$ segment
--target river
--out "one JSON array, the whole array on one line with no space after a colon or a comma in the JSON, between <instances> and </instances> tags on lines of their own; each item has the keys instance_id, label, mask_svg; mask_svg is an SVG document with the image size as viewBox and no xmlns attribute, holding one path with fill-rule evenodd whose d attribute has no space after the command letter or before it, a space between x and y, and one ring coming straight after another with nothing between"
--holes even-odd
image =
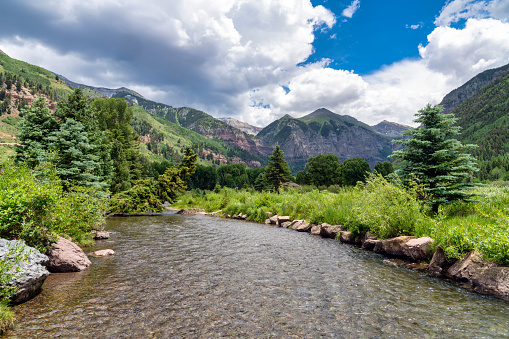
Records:
<instances>
[{"instance_id":1,"label":"river","mask_svg":"<svg viewBox=\"0 0 509 339\"><path fill-rule=\"evenodd\" d=\"M50 275L44 284L42 294L14 309L18 317L17 325L5 337L20 338L211 338L222 337L245 338L319 338L323 337L346 338L494 338L509 337L509 302L482 296L440 279L406 269L387 265L382 256L328 239L273 226L233 220L199 216L168 215L151 217L110 218L105 228L112 232L110 240L98 242L86 252L109 248L116 252L115 257L91 258L93 264L89 269L79 273Z\"/></svg>"}]
</instances>

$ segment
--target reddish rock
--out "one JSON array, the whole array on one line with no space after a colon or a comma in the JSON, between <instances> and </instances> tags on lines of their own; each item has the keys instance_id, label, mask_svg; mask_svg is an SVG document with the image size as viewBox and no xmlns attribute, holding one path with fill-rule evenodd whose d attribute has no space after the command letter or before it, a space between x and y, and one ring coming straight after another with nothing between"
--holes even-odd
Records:
<instances>
[{"instance_id":1,"label":"reddish rock","mask_svg":"<svg viewBox=\"0 0 509 339\"><path fill-rule=\"evenodd\" d=\"M309 232L312 226L304 220L297 220L297 222L296 223L292 225L292 229L301 232Z\"/></svg>"},{"instance_id":2,"label":"reddish rock","mask_svg":"<svg viewBox=\"0 0 509 339\"><path fill-rule=\"evenodd\" d=\"M352 239L353 239L352 234L351 232L347 231L340 231L340 241L345 243L349 243L353 242Z\"/></svg>"},{"instance_id":3,"label":"reddish rock","mask_svg":"<svg viewBox=\"0 0 509 339\"><path fill-rule=\"evenodd\" d=\"M405 245L405 247L407 252L413 260L419 261L428 259L431 250L430 246L434 239L427 237L420 237L422 238L413 239L409 240Z\"/></svg>"},{"instance_id":4,"label":"reddish rock","mask_svg":"<svg viewBox=\"0 0 509 339\"><path fill-rule=\"evenodd\" d=\"M472 251L461 260L459 260L448 269L447 274L451 277L463 281L469 281L477 292L494 295L506 298L509 298L509 267L500 266L491 262L487 262L483 260L480 253L476 251Z\"/></svg>"},{"instance_id":5,"label":"reddish rock","mask_svg":"<svg viewBox=\"0 0 509 339\"><path fill-rule=\"evenodd\" d=\"M47 250L47 255L49 258L48 270L53 273L58 272L74 272L81 271L89 267L91 263L87 256L79 246L64 238L59 236L56 243L51 244L51 247Z\"/></svg>"},{"instance_id":6,"label":"reddish rock","mask_svg":"<svg viewBox=\"0 0 509 339\"><path fill-rule=\"evenodd\" d=\"M374 250L375 246L382 240L371 239L367 239L363 242L362 247L363 249L370 250Z\"/></svg>"},{"instance_id":7,"label":"reddish rock","mask_svg":"<svg viewBox=\"0 0 509 339\"><path fill-rule=\"evenodd\" d=\"M105 249L103 250L99 250L91 253L91 255L98 257L101 257L115 255L115 252L113 250L109 249Z\"/></svg>"},{"instance_id":8,"label":"reddish rock","mask_svg":"<svg viewBox=\"0 0 509 339\"><path fill-rule=\"evenodd\" d=\"M278 216L277 219L277 223L279 227L280 225L281 227L282 223L290 221L290 217L288 216Z\"/></svg>"},{"instance_id":9,"label":"reddish rock","mask_svg":"<svg viewBox=\"0 0 509 339\"><path fill-rule=\"evenodd\" d=\"M454 263L457 260L453 259L448 259L440 245L439 245L436 250L429 265L428 271L433 275L438 276L444 275L447 271Z\"/></svg>"},{"instance_id":10,"label":"reddish rock","mask_svg":"<svg viewBox=\"0 0 509 339\"><path fill-rule=\"evenodd\" d=\"M409 257L407 250L406 252L405 244L412 239L416 238L412 236L401 236L396 238L385 239L381 240L375 244L373 251L377 253L384 253L395 256L405 257Z\"/></svg>"},{"instance_id":11,"label":"reddish rock","mask_svg":"<svg viewBox=\"0 0 509 339\"><path fill-rule=\"evenodd\" d=\"M312 235L320 235L322 231L322 225L312 225L311 230L312 231L310 231Z\"/></svg>"},{"instance_id":12,"label":"reddish rock","mask_svg":"<svg viewBox=\"0 0 509 339\"><path fill-rule=\"evenodd\" d=\"M292 223L289 221L287 222L283 222L281 225L281 227L287 228L291 226Z\"/></svg>"},{"instance_id":13,"label":"reddish rock","mask_svg":"<svg viewBox=\"0 0 509 339\"><path fill-rule=\"evenodd\" d=\"M320 226L322 226L322 231L321 235L326 238L336 238L337 234L342 230L342 225L331 225L327 223L324 223Z\"/></svg>"}]
</instances>

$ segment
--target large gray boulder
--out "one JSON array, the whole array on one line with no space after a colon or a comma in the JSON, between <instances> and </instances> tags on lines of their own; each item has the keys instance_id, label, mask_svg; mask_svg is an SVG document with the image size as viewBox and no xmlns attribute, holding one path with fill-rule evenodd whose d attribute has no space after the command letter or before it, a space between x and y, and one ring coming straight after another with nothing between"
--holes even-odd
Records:
<instances>
[{"instance_id":1,"label":"large gray boulder","mask_svg":"<svg viewBox=\"0 0 509 339\"><path fill-rule=\"evenodd\" d=\"M0 239L0 259L9 258L8 260L14 263L15 257L11 250L14 247L18 246L23 249L18 253L24 259L17 263L18 271L12 279L6 283L7 286L16 286L16 291L11 299L13 303L21 303L28 300L37 294L49 273L45 266L49 261L48 257L37 250L27 245L21 240L14 240L10 241L5 239Z\"/></svg>"},{"instance_id":2,"label":"large gray boulder","mask_svg":"<svg viewBox=\"0 0 509 339\"><path fill-rule=\"evenodd\" d=\"M407 252L413 260L420 261L428 259L431 252L431 244L434 240L428 237L419 237L421 238L413 239L409 240L404 246Z\"/></svg>"},{"instance_id":3,"label":"large gray boulder","mask_svg":"<svg viewBox=\"0 0 509 339\"><path fill-rule=\"evenodd\" d=\"M395 256L404 257L410 257L406 247L406 243L415 238L414 236L402 236L394 238L386 239L381 240L374 245L373 251L377 253L384 253Z\"/></svg>"},{"instance_id":4,"label":"large gray boulder","mask_svg":"<svg viewBox=\"0 0 509 339\"><path fill-rule=\"evenodd\" d=\"M48 249L47 254L50 260L48 266L48 270L53 273L60 272L74 272L81 271L89 267L91 263L87 256L79 246L72 242L64 238L59 236L56 243L51 244L51 247Z\"/></svg>"}]
</instances>

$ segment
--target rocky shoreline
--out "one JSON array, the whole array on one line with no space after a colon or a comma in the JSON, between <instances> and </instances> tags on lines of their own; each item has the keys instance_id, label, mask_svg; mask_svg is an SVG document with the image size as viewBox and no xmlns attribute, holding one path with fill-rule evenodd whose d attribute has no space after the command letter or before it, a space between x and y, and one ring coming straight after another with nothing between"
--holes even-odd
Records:
<instances>
[{"instance_id":1,"label":"rocky shoreline","mask_svg":"<svg viewBox=\"0 0 509 339\"><path fill-rule=\"evenodd\" d=\"M403 236L387 239L378 239L372 234L368 233L355 237L341 225L332 225L325 223L319 225L309 223L304 220L293 220L288 216L273 216L269 214L264 224L292 229L301 232L308 232L314 235L337 239L341 242L354 245L366 250L385 255L392 259L387 260L391 265L403 266L415 270L428 272L432 276L443 278L459 283L462 287L471 289L478 293L497 297L509 301L509 267L499 265L482 259L481 253L472 251L459 260L447 258L439 244L433 253L431 245L434 240L428 237L417 238L413 236ZM198 214L242 220L247 220L247 215L225 215L220 211L206 214L203 209L194 209L181 209L175 214L192 215Z\"/></svg>"}]
</instances>

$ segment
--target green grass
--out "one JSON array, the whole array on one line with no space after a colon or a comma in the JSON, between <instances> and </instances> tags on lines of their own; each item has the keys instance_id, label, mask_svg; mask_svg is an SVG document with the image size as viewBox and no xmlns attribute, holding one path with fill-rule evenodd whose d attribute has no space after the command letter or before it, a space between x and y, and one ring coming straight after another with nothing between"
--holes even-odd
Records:
<instances>
[{"instance_id":1,"label":"green grass","mask_svg":"<svg viewBox=\"0 0 509 339\"><path fill-rule=\"evenodd\" d=\"M317 224L325 222L332 224L342 224L347 229L357 234L369 231L381 238L386 238L403 235L428 236L434 239L433 247L440 245L449 257L460 258L473 249L483 253L483 258L509 266L509 188L494 185L478 188L475 192L481 195L478 203L458 203L443 207L437 216L430 216L429 211L415 199L416 193L387 183L375 176L367 185L351 188L335 189L339 193L321 192L307 188L284 189L280 194L258 192L251 190L235 190L224 188L217 193L211 192L186 192L174 206L178 208L203 208L209 212L222 210L224 215L247 214L248 220L263 222L267 217L267 213L290 216L292 220L301 219Z\"/></svg>"},{"instance_id":2,"label":"green grass","mask_svg":"<svg viewBox=\"0 0 509 339\"><path fill-rule=\"evenodd\" d=\"M12 326L14 322L14 314L10 309L8 305L4 302L0 302L0 334L4 333L4 332Z\"/></svg>"}]
</instances>

